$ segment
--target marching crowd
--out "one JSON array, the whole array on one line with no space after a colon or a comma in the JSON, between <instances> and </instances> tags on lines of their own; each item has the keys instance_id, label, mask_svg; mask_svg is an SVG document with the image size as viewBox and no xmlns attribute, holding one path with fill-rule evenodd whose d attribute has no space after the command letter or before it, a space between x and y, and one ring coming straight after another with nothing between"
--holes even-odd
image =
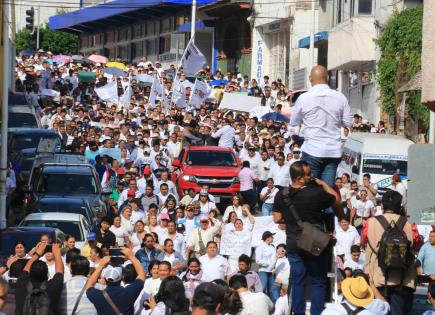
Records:
<instances>
[{"instance_id":1,"label":"marching crowd","mask_svg":"<svg viewBox=\"0 0 435 315\"><path fill-rule=\"evenodd\" d=\"M74 236L67 236L64 244L55 244L45 235L34 249L19 240L5 267L1 267L0 297L6 314L235 314L306 314L305 286L310 278L310 314L410 314L417 274L435 278L435 232L428 233L425 245L416 228L405 220L406 191L398 175L394 177L391 191L384 194L380 205L376 202L377 189L366 173L363 187L351 180L349 174L336 174L341 158L342 144L350 132L388 132L383 122L375 126L352 114L344 96L328 87L326 69L318 65L311 71L310 80L313 87L296 100L280 79L272 81L266 76L259 82L235 73L212 73L208 67L198 72L197 77L210 84L210 95L200 107L188 106L192 89L185 75L172 66L165 71L159 62L153 64L145 59L139 63L125 65L126 77L118 78L104 73L104 65L92 63L52 64L49 53L21 56L17 59L16 87L23 92L40 116L44 126L58 132L65 147L72 152L85 155L96 168L103 188L111 190L109 215L101 219L97 230L89 235L83 248L76 249ZM221 207L207 184L198 193L192 189L180 197L172 175L178 171L171 163L187 145L215 145L233 148L243 164L239 174L240 193L233 196L229 205ZM291 108L291 122L267 120L244 113L218 109L223 94L237 91L261 98L261 104L280 114ZM402 236L408 258L401 271L389 271L380 262L388 263L388 258L381 256L379 247L391 221L396 222L394 231ZM335 251L340 296L337 303L324 307L329 298L327 272L332 269L331 260ZM131 96L124 102L102 100L96 91L112 80L117 82L119 98ZM300 242L300 232L305 223L324 233L327 242L321 245L312 237L306 237L309 247ZM134 78L143 74L158 77L165 90L151 98L152 87ZM174 80L180 81L187 106L182 107L171 104ZM271 216L274 222L258 236L258 242L254 242L256 221ZM101 148L121 148L121 159L99 154ZM241 252L223 249L236 238ZM428 300L435 306L435 288L429 285ZM83 72L93 73L95 78L88 82L78 77Z\"/></svg>"}]
</instances>

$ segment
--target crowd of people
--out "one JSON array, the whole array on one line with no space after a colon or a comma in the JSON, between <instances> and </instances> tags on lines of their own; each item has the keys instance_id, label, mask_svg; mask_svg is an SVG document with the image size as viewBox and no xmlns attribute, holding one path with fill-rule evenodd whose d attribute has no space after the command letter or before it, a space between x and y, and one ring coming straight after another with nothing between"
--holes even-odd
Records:
<instances>
[{"instance_id":1,"label":"crowd of people","mask_svg":"<svg viewBox=\"0 0 435 315\"><path fill-rule=\"evenodd\" d=\"M206 67L196 75L210 84L210 96L199 108L189 105L191 89L185 74L174 67L164 70L159 62L153 64L145 59L139 63L125 65L125 78L115 78L105 73L103 64L77 62L54 64L49 53L37 53L33 56L20 56L18 60L16 88L24 92L46 128L53 129L60 135L64 147L74 153L85 155L96 168L103 188L113 191L108 197L111 207L107 217L101 218L97 230L89 235L82 249L75 248L74 236L68 236L63 244L58 244L44 235L35 248L26 248L26 244L18 240L14 254L0 270L9 285L9 294L3 281L0 287L7 314L31 314L30 309L40 308L40 314L259 314L306 314L305 286L309 274L311 281L310 314L410 314L417 273L435 278L435 232L430 232L427 243L417 252L423 241L417 231L405 219L401 227L412 244L412 255L419 255L399 274L395 271L389 275L379 266L378 249L385 228L378 217L385 217L388 223L405 217L403 200L407 192L396 176L392 190L384 195L380 205L376 201L377 187L371 183L369 174L364 175L364 186L360 186L346 174L337 174L343 142L350 132L387 132L382 121L376 128L352 113L345 97L329 88L326 69L318 65L311 71L310 80L313 87L295 100L292 93L279 79L272 81L266 75L260 83L236 73L213 73ZM241 191L232 197L229 206L217 203L209 185L203 185L199 192L191 189L181 197L173 180L178 170L171 164L188 145L215 145L232 148L243 163L238 177ZM218 109L223 94L235 91L262 98L261 104L282 115L286 108L291 108L291 122L267 120L244 113ZM325 232L331 240L325 247L312 252L302 250L299 238L301 220ZM337 257L337 270L340 296L334 305L324 308L329 298L327 273L332 267L333 250ZM119 97L132 96L125 102L102 100L95 91L113 81L117 80ZM143 74L158 77L165 91L150 99L151 86L134 78ZM175 79L182 83L187 107L181 107L171 103ZM253 240L259 215L273 218L273 228L262 231L255 246ZM98 154L102 148L120 148L120 159ZM96 78L88 82L80 79L79 73L92 72ZM10 179L18 171L11 155ZM430 286L429 299L435 305L434 287ZM229 247L236 238L238 242L237 252Z\"/></svg>"}]
</instances>

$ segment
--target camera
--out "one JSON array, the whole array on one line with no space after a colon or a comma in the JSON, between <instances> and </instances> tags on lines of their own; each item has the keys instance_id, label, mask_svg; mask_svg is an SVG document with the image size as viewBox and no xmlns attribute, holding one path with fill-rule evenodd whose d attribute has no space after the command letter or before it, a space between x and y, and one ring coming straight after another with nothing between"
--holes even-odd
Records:
<instances>
[{"instance_id":1,"label":"camera","mask_svg":"<svg viewBox=\"0 0 435 315\"><path fill-rule=\"evenodd\" d=\"M52 245L50 244L48 245L46 245L45 249L44 254L47 253L52 252Z\"/></svg>"},{"instance_id":2,"label":"camera","mask_svg":"<svg viewBox=\"0 0 435 315\"><path fill-rule=\"evenodd\" d=\"M110 263L111 265L116 266L122 266L124 262L124 259L122 255L121 248L111 248L110 250L109 248Z\"/></svg>"}]
</instances>

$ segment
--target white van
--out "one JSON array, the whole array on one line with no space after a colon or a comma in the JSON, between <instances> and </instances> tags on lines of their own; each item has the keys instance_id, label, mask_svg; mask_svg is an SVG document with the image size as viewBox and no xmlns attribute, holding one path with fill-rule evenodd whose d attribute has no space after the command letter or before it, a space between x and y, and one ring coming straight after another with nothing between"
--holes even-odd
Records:
<instances>
[{"instance_id":1,"label":"white van","mask_svg":"<svg viewBox=\"0 0 435 315\"><path fill-rule=\"evenodd\" d=\"M408 147L414 143L410 140L399 136L383 134L365 133L356 132L351 134L344 144L342 160L338 167L337 176L347 173L351 176L351 180L356 180L360 186L363 181L363 175L367 173L371 175L371 182L380 189L387 188L391 185L393 174L399 173L404 184L406 185L407 175Z\"/></svg>"}]
</instances>

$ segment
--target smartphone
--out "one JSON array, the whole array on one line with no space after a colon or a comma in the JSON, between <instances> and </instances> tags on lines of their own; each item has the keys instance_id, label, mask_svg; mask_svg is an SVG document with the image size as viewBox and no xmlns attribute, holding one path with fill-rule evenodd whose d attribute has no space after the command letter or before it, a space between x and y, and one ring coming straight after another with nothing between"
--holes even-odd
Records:
<instances>
[{"instance_id":1,"label":"smartphone","mask_svg":"<svg viewBox=\"0 0 435 315\"><path fill-rule=\"evenodd\" d=\"M50 252L52 252L52 245L50 244L48 245L46 245L44 254Z\"/></svg>"},{"instance_id":2,"label":"smartphone","mask_svg":"<svg viewBox=\"0 0 435 315\"><path fill-rule=\"evenodd\" d=\"M118 257L123 256L122 251L121 253L121 248L110 248L109 251L109 256L112 257Z\"/></svg>"}]
</instances>

